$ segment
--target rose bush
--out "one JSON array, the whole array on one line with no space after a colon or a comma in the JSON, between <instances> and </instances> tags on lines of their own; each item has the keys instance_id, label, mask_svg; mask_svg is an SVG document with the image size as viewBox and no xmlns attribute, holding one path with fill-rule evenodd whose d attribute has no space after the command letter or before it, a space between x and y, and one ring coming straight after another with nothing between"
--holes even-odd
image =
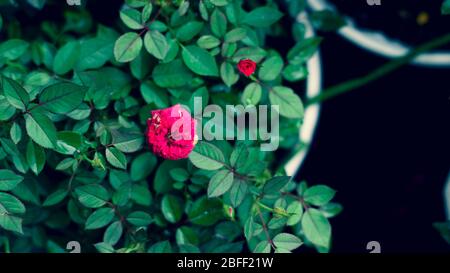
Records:
<instances>
[{"instance_id":1,"label":"rose bush","mask_svg":"<svg viewBox=\"0 0 450 273\"><path fill-rule=\"evenodd\" d=\"M291 252L304 244L325 253L331 246L331 226L328 220L340 212L341 205L331 202L336 191L324 185L308 185L285 175L282 157L290 150L302 147L298 135L303 116L302 81L307 75L306 62L318 48L320 37L305 38L305 27L291 18L304 10L303 1L247 1L237 0L167 1L128 0L119 5L109 26L98 23L89 4L79 7L39 0L0 7L1 44L0 49L1 94L0 171L0 245L5 252L64 252L68 241L79 241L82 251L122 252ZM280 110L280 149L274 152L260 151L260 140L196 141L194 129L196 122L178 103L192 108L195 97L202 98L203 105L277 105ZM173 109L193 127L188 140L172 135L169 130L176 120L167 113ZM201 127L210 120L194 116ZM290 46L277 49L281 38ZM45 13L58 14L45 19Z\"/></svg>"}]
</instances>

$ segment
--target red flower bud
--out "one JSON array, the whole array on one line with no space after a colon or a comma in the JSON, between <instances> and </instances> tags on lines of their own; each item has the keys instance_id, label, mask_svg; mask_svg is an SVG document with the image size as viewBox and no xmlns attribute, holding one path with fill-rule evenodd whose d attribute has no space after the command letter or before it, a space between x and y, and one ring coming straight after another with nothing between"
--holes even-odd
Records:
<instances>
[{"instance_id":1,"label":"red flower bud","mask_svg":"<svg viewBox=\"0 0 450 273\"><path fill-rule=\"evenodd\" d=\"M146 134L148 143L152 151L157 155L166 159L175 160L187 158L197 142L197 137L195 133L196 127L196 120L191 117L190 113L177 104L177 105L164 109L156 110L152 111L151 116L147 121L147 130Z\"/></svg>"},{"instance_id":2,"label":"red flower bud","mask_svg":"<svg viewBox=\"0 0 450 273\"><path fill-rule=\"evenodd\" d=\"M240 61L239 62L237 65L238 68L241 73L248 77L254 73L256 69L256 63L253 61L249 59L245 59Z\"/></svg>"}]
</instances>

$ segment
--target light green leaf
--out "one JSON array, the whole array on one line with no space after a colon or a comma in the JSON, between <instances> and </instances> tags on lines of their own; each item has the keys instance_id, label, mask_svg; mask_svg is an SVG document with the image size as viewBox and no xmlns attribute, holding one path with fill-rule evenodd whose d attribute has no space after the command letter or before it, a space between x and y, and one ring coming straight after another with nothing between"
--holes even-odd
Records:
<instances>
[{"instance_id":1,"label":"light green leaf","mask_svg":"<svg viewBox=\"0 0 450 273\"><path fill-rule=\"evenodd\" d=\"M262 96L262 89L260 85L260 84L253 82L246 86L242 95L241 100L244 105L257 105L259 102Z\"/></svg>"},{"instance_id":2,"label":"light green leaf","mask_svg":"<svg viewBox=\"0 0 450 273\"><path fill-rule=\"evenodd\" d=\"M22 225L22 219L18 217L6 214L0 214L0 227L4 228L3 229L11 231L21 233L19 234L23 234Z\"/></svg>"},{"instance_id":3,"label":"light green leaf","mask_svg":"<svg viewBox=\"0 0 450 273\"><path fill-rule=\"evenodd\" d=\"M301 226L304 233L307 239L317 246L322 247L328 248L330 244L331 234L331 226L327 218L319 211L317 209L309 208L304 214L301 222Z\"/></svg>"},{"instance_id":4,"label":"light green leaf","mask_svg":"<svg viewBox=\"0 0 450 273\"><path fill-rule=\"evenodd\" d=\"M182 53L183 60L187 67L197 74L204 76L218 76L219 75L217 64L214 57L205 50L201 48L194 45L190 46L184 47L183 46Z\"/></svg>"},{"instance_id":5,"label":"light green leaf","mask_svg":"<svg viewBox=\"0 0 450 273\"><path fill-rule=\"evenodd\" d=\"M210 170L216 170L223 167L225 161L224 156L221 150L215 146L211 144L202 141L197 144L193 150L189 155L189 158L193 164L197 167L201 169Z\"/></svg>"},{"instance_id":6,"label":"light green leaf","mask_svg":"<svg viewBox=\"0 0 450 273\"><path fill-rule=\"evenodd\" d=\"M228 191L231 187L233 183L233 173L228 170L222 170L218 172L211 178L211 179L209 183L208 190L208 196L209 198L216 197L222 195Z\"/></svg>"},{"instance_id":7,"label":"light green leaf","mask_svg":"<svg viewBox=\"0 0 450 273\"><path fill-rule=\"evenodd\" d=\"M21 57L27 50L29 46L29 43L23 40L17 39L10 39L0 44L0 59L15 60Z\"/></svg>"},{"instance_id":8,"label":"light green leaf","mask_svg":"<svg viewBox=\"0 0 450 273\"><path fill-rule=\"evenodd\" d=\"M242 28L236 28L231 30L225 34L225 42L230 43L232 43L237 42L242 40L246 37L247 33L246 29Z\"/></svg>"},{"instance_id":9,"label":"light green leaf","mask_svg":"<svg viewBox=\"0 0 450 273\"><path fill-rule=\"evenodd\" d=\"M316 37L311 37L313 38L309 38L302 40L296 44L293 48L289 50L287 57L287 58L291 64L297 64L297 65L305 63L316 51L322 40L322 38Z\"/></svg>"},{"instance_id":10,"label":"light green leaf","mask_svg":"<svg viewBox=\"0 0 450 273\"><path fill-rule=\"evenodd\" d=\"M122 221L116 221L109 225L109 226L106 230L103 237L103 241L111 245L115 245L120 239L122 235L123 231L123 226L121 222Z\"/></svg>"},{"instance_id":11,"label":"light green leaf","mask_svg":"<svg viewBox=\"0 0 450 273\"><path fill-rule=\"evenodd\" d=\"M146 226L150 225L152 221L153 221L151 217L148 213L141 211L134 211L127 216L126 220L133 225L140 227Z\"/></svg>"},{"instance_id":12,"label":"light green leaf","mask_svg":"<svg viewBox=\"0 0 450 273\"><path fill-rule=\"evenodd\" d=\"M287 233L280 233L273 238L273 242L276 247L279 248L291 251L299 247L303 243L297 236Z\"/></svg>"},{"instance_id":13,"label":"light green leaf","mask_svg":"<svg viewBox=\"0 0 450 273\"><path fill-rule=\"evenodd\" d=\"M258 74L260 80L267 81L272 81L276 79L280 74L283 68L284 63L282 58L280 56L276 55L269 58L262 63Z\"/></svg>"},{"instance_id":14,"label":"light green leaf","mask_svg":"<svg viewBox=\"0 0 450 273\"><path fill-rule=\"evenodd\" d=\"M18 144L20 141L22 137L22 131L19 125L15 122L14 122L11 127L10 130L10 136L12 141L16 144Z\"/></svg>"},{"instance_id":15,"label":"light green leaf","mask_svg":"<svg viewBox=\"0 0 450 273\"><path fill-rule=\"evenodd\" d=\"M26 109L30 100L29 95L25 89L15 81L6 77L3 77L2 85L3 87L3 92L8 102L13 106L19 109L24 110Z\"/></svg>"},{"instance_id":16,"label":"light green leaf","mask_svg":"<svg viewBox=\"0 0 450 273\"><path fill-rule=\"evenodd\" d=\"M44 167L46 160L46 155L44 150L41 146L37 145L31 140L30 139L27 145L26 156L27 162L31 170L37 175L41 172Z\"/></svg>"},{"instance_id":17,"label":"light green leaf","mask_svg":"<svg viewBox=\"0 0 450 273\"><path fill-rule=\"evenodd\" d=\"M220 10L216 8L211 15L210 24L211 30L214 35L220 38L224 36L226 32L227 28L227 22L226 17Z\"/></svg>"},{"instance_id":18,"label":"light green leaf","mask_svg":"<svg viewBox=\"0 0 450 273\"><path fill-rule=\"evenodd\" d=\"M151 31L147 32L144 38L144 43L145 47L149 53L158 59L162 60L165 58L169 48L168 45L166 38L160 32L156 31Z\"/></svg>"},{"instance_id":19,"label":"light green leaf","mask_svg":"<svg viewBox=\"0 0 450 273\"><path fill-rule=\"evenodd\" d=\"M128 32L119 37L116 42L114 48L114 53L115 59L119 62L129 62L135 59L139 54L141 50L143 43L142 38L136 33L132 32Z\"/></svg>"},{"instance_id":20,"label":"light green leaf","mask_svg":"<svg viewBox=\"0 0 450 273\"><path fill-rule=\"evenodd\" d=\"M287 87L280 86L276 86L271 89L269 93L269 99L272 105L278 106L280 114L288 118L303 118L304 112L304 107L302 102L298 95L296 95L292 89Z\"/></svg>"},{"instance_id":21,"label":"light green leaf","mask_svg":"<svg viewBox=\"0 0 450 273\"><path fill-rule=\"evenodd\" d=\"M120 17L123 23L128 27L135 30L140 29L144 28L143 27L141 20L141 16L140 12L134 9L128 8L127 8L120 11Z\"/></svg>"},{"instance_id":22,"label":"light green leaf","mask_svg":"<svg viewBox=\"0 0 450 273\"><path fill-rule=\"evenodd\" d=\"M54 148L56 144L57 137L55 125L53 123L46 115L41 113L37 111L31 111L25 115L26 129L27 133L31 138L36 143L45 148Z\"/></svg>"},{"instance_id":23,"label":"light green leaf","mask_svg":"<svg viewBox=\"0 0 450 273\"><path fill-rule=\"evenodd\" d=\"M107 191L103 186L96 184L92 184L88 185L85 185L75 188L75 192L77 195L80 202L80 203L89 208L97 208L102 206L108 201L110 197L108 192Z\"/></svg>"},{"instance_id":24,"label":"light green leaf","mask_svg":"<svg viewBox=\"0 0 450 273\"><path fill-rule=\"evenodd\" d=\"M17 185L23 181L23 177L14 173L13 171L4 169L0 171L0 191L9 191L14 189Z\"/></svg>"},{"instance_id":25,"label":"light green leaf","mask_svg":"<svg viewBox=\"0 0 450 273\"><path fill-rule=\"evenodd\" d=\"M220 40L215 37L211 35L203 35L205 36L201 36L197 41L197 45L202 48L205 49L209 49L214 48L220 45Z\"/></svg>"},{"instance_id":26,"label":"light green leaf","mask_svg":"<svg viewBox=\"0 0 450 273\"><path fill-rule=\"evenodd\" d=\"M297 201L295 201L289 205L286 210L286 212L290 215L287 222L287 225L292 226L296 224L300 221L303 214L303 207L301 203Z\"/></svg>"},{"instance_id":27,"label":"light green leaf","mask_svg":"<svg viewBox=\"0 0 450 273\"><path fill-rule=\"evenodd\" d=\"M336 191L327 186L323 185L316 185L318 186L313 186L307 189L304 194L303 197L305 201L305 202L309 203L313 205L320 206L327 204L334 196L336 192Z\"/></svg>"},{"instance_id":28,"label":"light green leaf","mask_svg":"<svg viewBox=\"0 0 450 273\"><path fill-rule=\"evenodd\" d=\"M14 196L10 194L2 192L0 192L0 215L5 214L20 214L25 213L26 209L22 202Z\"/></svg>"},{"instance_id":29,"label":"light green leaf","mask_svg":"<svg viewBox=\"0 0 450 273\"><path fill-rule=\"evenodd\" d=\"M251 26L258 27L267 27L271 25L280 19L283 15L278 9L270 8L272 7L261 7L254 9L245 16L243 22Z\"/></svg>"},{"instance_id":30,"label":"light green leaf","mask_svg":"<svg viewBox=\"0 0 450 273\"><path fill-rule=\"evenodd\" d=\"M106 158L110 164L117 168L126 169L127 164L127 160L125 155L120 151L117 149L113 147L106 149Z\"/></svg>"},{"instance_id":31,"label":"light green leaf","mask_svg":"<svg viewBox=\"0 0 450 273\"><path fill-rule=\"evenodd\" d=\"M105 242L101 242L94 245L95 247L99 252L100 253L115 253L115 251L114 247L109 244Z\"/></svg>"},{"instance_id":32,"label":"light green leaf","mask_svg":"<svg viewBox=\"0 0 450 273\"><path fill-rule=\"evenodd\" d=\"M255 247L253 251L253 253L270 253L271 249L271 247L270 243L266 240L259 242Z\"/></svg>"},{"instance_id":33,"label":"light green leaf","mask_svg":"<svg viewBox=\"0 0 450 273\"><path fill-rule=\"evenodd\" d=\"M222 63L220 70L221 77L225 84L230 87L237 82L239 78L239 74L237 73L236 72L234 68L230 63L226 62Z\"/></svg>"},{"instance_id":34,"label":"light green leaf","mask_svg":"<svg viewBox=\"0 0 450 273\"><path fill-rule=\"evenodd\" d=\"M113 208L100 208L92 213L87 219L85 225L85 229L87 230L94 229L98 229L103 227L109 224L114 217L115 213Z\"/></svg>"}]
</instances>

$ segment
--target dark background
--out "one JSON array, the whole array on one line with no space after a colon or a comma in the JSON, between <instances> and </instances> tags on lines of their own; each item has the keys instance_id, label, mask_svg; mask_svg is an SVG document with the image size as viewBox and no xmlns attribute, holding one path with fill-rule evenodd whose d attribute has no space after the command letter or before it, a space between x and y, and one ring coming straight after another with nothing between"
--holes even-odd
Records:
<instances>
[{"instance_id":1,"label":"dark background","mask_svg":"<svg viewBox=\"0 0 450 273\"><path fill-rule=\"evenodd\" d=\"M449 84L450 68L437 69L407 66L384 78L367 86L324 103L314 141L300 175L312 184L324 183L338 189L336 200L344 205L344 212L332 220L333 232L333 252L368 252L365 245L372 240L380 242L382 252L448 252L450 248L432 226L433 222L446 220L443 196L443 189L450 167L449 146L450 89ZM449 18L445 18L447 24L443 25L439 10L441 1L411 1L411 6L402 1L383 1L380 7L368 6L365 0L352 1L334 1L344 10L365 19L357 21L366 26L378 26L382 29L391 26L396 26L385 30L391 35L397 34L405 40L414 41L427 40L450 31ZM325 87L365 74L388 61L361 49L333 33L320 33L325 37L321 50ZM423 10L430 14L430 21L426 26L418 27L414 15ZM408 21L394 15L405 9L411 14ZM434 35L423 31L423 27L434 29ZM397 2L403 2L403 7Z\"/></svg>"}]
</instances>

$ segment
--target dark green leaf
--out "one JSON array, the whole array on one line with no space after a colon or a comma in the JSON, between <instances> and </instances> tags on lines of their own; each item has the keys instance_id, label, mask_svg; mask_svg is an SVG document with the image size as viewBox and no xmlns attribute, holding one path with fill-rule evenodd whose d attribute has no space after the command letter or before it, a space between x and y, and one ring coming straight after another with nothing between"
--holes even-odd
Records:
<instances>
[{"instance_id":1,"label":"dark green leaf","mask_svg":"<svg viewBox=\"0 0 450 273\"><path fill-rule=\"evenodd\" d=\"M25 110L29 103L30 99L29 95L25 89L15 81L6 77L2 77L3 79L2 84L3 88L3 92L8 102L13 106L19 109L24 110Z\"/></svg>"},{"instance_id":2,"label":"dark green leaf","mask_svg":"<svg viewBox=\"0 0 450 273\"><path fill-rule=\"evenodd\" d=\"M55 113L61 114L65 114L70 112L80 106L82 102L87 91L86 88L72 83L62 82L46 87L42 92L40 99L40 103L47 109Z\"/></svg>"},{"instance_id":3,"label":"dark green leaf","mask_svg":"<svg viewBox=\"0 0 450 273\"><path fill-rule=\"evenodd\" d=\"M45 148L55 148L57 138L56 129L52 121L44 114L40 112L36 111L31 111L25 115L26 127L27 134L32 138L34 142Z\"/></svg>"},{"instance_id":4,"label":"dark green leaf","mask_svg":"<svg viewBox=\"0 0 450 273\"><path fill-rule=\"evenodd\" d=\"M14 172L10 170L3 169L1 170L0 171L0 191L9 191L13 189L20 183L23 181L23 177L14 173Z\"/></svg>"},{"instance_id":5,"label":"dark green leaf","mask_svg":"<svg viewBox=\"0 0 450 273\"><path fill-rule=\"evenodd\" d=\"M283 15L278 9L271 8L266 6L267 7L260 7L253 10L246 15L243 22L249 25L256 27L267 27L271 25L280 19Z\"/></svg>"},{"instance_id":6,"label":"dark green leaf","mask_svg":"<svg viewBox=\"0 0 450 273\"><path fill-rule=\"evenodd\" d=\"M217 64L213 56L205 50L201 48L194 45L189 46L182 48L182 54L183 60L187 67L197 74L204 76L218 76L219 74Z\"/></svg>"},{"instance_id":7,"label":"dark green leaf","mask_svg":"<svg viewBox=\"0 0 450 273\"><path fill-rule=\"evenodd\" d=\"M103 227L109 224L114 217L114 209L112 208L100 208L92 213L88 218L86 221L85 228L86 230L93 229L98 229Z\"/></svg>"}]
</instances>

